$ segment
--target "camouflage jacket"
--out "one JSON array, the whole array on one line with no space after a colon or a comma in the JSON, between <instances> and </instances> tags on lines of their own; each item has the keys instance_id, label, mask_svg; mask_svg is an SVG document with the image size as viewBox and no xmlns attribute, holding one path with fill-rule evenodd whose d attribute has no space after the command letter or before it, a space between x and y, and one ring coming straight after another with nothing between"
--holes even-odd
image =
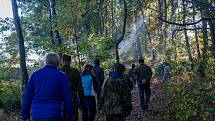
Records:
<instances>
[{"instance_id":1,"label":"camouflage jacket","mask_svg":"<svg viewBox=\"0 0 215 121\"><path fill-rule=\"evenodd\" d=\"M117 114L126 114L124 115L130 114L130 112L132 107L131 100L131 94L132 84L130 80L127 79L129 78L124 75L123 74L121 78L116 78L110 77L106 82L102 91L102 93L100 99L100 103L99 108L103 110L106 115Z\"/></svg>"}]
</instances>

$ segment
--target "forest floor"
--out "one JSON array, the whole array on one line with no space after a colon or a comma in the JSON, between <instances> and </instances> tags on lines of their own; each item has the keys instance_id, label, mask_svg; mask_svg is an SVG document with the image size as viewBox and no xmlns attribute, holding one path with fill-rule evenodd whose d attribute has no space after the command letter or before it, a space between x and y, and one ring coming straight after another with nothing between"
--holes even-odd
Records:
<instances>
[{"instance_id":1,"label":"forest floor","mask_svg":"<svg viewBox=\"0 0 215 121\"><path fill-rule=\"evenodd\" d=\"M160 84L160 80L157 78L153 78L151 84L151 99L149 105L149 109L144 112L141 112L140 106L140 102L138 90L138 87L135 87L132 91L132 111L130 115L126 118L126 121L153 121L153 119L160 119L158 118L159 116L158 111L156 111L154 107L158 104L155 103L157 102L156 99L160 99L159 98L161 91ZM100 112L101 113L97 113L96 120L97 121L105 121L105 116Z\"/></svg>"}]
</instances>

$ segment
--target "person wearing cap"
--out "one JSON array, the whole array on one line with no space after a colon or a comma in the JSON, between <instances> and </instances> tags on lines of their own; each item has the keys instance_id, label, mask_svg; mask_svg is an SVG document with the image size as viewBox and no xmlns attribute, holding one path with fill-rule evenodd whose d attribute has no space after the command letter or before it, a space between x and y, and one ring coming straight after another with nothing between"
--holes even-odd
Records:
<instances>
[{"instance_id":1,"label":"person wearing cap","mask_svg":"<svg viewBox=\"0 0 215 121\"><path fill-rule=\"evenodd\" d=\"M101 95L100 100L99 109L103 111L106 117L106 121L125 121L126 117L130 114L132 106L131 101L131 91L132 85L133 84L129 85L129 78L125 77L123 73L125 68L122 64L118 63L117 63L113 65L114 70L111 74L109 79L105 82Z\"/></svg>"},{"instance_id":2,"label":"person wearing cap","mask_svg":"<svg viewBox=\"0 0 215 121\"><path fill-rule=\"evenodd\" d=\"M62 66L60 70L64 72L67 76L69 80L70 86L72 87L71 89L73 101L73 107L74 117L74 121L78 121L78 106L79 108L78 97L80 100L80 104L82 107L83 103L84 91L82 86L82 82L80 72L76 69L70 66L71 62L71 56L66 54L65 53L62 57L61 62Z\"/></svg>"},{"instance_id":3,"label":"person wearing cap","mask_svg":"<svg viewBox=\"0 0 215 121\"><path fill-rule=\"evenodd\" d=\"M135 69L137 80L139 92L140 99L141 111L146 111L144 110L148 109L148 104L150 100L151 91L150 86L150 81L152 76L152 72L151 67L150 67L144 63L144 59L139 59L139 63L140 65Z\"/></svg>"},{"instance_id":4,"label":"person wearing cap","mask_svg":"<svg viewBox=\"0 0 215 121\"><path fill-rule=\"evenodd\" d=\"M46 65L40 69L34 72L33 73L30 78L24 93L24 95L21 113L22 119L24 121L30 121L30 114L31 114L33 121L63 121L63 107L66 107L66 111L68 115L67 120L69 121L73 121L73 110L71 93L70 88L68 84L68 80L66 75L58 70L57 68L59 65L60 57L55 53L48 53L46 56L45 61Z\"/></svg>"},{"instance_id":5,"label":"person wearing cap","mask_svg":"<svg viewBox=\"0 0 215 121\"><path fill-rule=\"evenodd\" d=\"M83 105L82 109L83 109L82 117L82 121L93 121L95 120L96 108L96 97L95 99L96 94L98 91L98 86L96 80L96 78L93 74L93 66L89 64L87 64L86 66L85 64L84 70L81 75L83 88L84 90L84 94Z\"/></svg>"}]
</instances>

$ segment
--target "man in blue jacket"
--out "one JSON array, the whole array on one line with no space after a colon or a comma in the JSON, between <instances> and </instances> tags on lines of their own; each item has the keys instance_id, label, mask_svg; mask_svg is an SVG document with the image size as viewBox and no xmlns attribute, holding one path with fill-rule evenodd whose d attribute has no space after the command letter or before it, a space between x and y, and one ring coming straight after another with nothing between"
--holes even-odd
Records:
<instances>
[{"instance_id":1,"label":"man in blue jacket","mask_svg":"<svg viewBox=\"0 0 215 121\"><path fill-rule=\"evenodd\" d=\"M73 111L71 93L67 78L65 74L61 72L57 69L60 60L59 56L55 53L49 53L46 55L46 59L45 61L46 65L42 68L34 72L31 77L26 88L24 95L23 103L21 112L22 118L23 121L29 121L30 119L30 111L33 121L62 121L63 119L63 106L67 107L66 108L67 113L68 117L68 121L73 121Z\"/></svg>"}]
</instances>

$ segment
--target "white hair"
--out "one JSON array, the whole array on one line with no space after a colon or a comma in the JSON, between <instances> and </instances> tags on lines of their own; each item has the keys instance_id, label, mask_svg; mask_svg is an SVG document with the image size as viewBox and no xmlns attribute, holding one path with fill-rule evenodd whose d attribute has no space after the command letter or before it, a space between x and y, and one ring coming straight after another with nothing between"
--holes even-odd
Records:
<instances>
[{"instance_id":1,"label":"white hair","mask_svg":"<svg viewBox=\"0 0 215 121\"><path fill-rule=\"evenodd\" d=\"M60 61L60 58L58 54L53 52L49 52L47 55L46 53L45 62L47 65L51 65L58 66Z\"/></svg>"}]
</instances>

